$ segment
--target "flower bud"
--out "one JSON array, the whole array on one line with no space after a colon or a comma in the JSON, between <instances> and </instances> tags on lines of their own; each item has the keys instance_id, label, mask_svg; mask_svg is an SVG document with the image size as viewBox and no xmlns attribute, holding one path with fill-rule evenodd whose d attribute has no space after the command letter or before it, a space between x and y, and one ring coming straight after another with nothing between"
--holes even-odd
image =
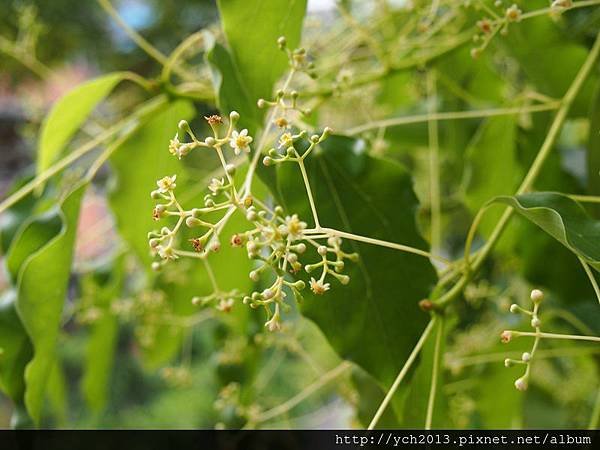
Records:
<instances>
[{"instance_id":1,"label":"flower bud","mask_svg":"<svg viewBox=\"0 0 600 450\"><path fill-rule=\"evenodd\" d=\"M230 114L230 120L232 123L236 123L239 120L240 116L238 112L236 111L231 111Z\"/></svg>"},{"instance_id":2,"label":"flower bud","mask_svg":"<svg viewBox=\"0 0 600 450\"><path fill-rule=\"evenodd\" d=\"M259 281L259 275L258 271L252 271L249 273L249 277L252 281L257 282Z\"/></svg>"},{"instance_id":3,"label":"flower bud","mask_svg":"<svg viewBox=\"0 0 600 450\"><path fill-rule=\"evenodd\" d=\"M259 98L257 102L257 107L262 109L263 108L267 106L267 105L266 101L262 98Z\"/></svg>"},{"instance_id":4,"label":"flower bud","mask_svg":"<svg viewBox=\"0 0 600 450\"><path fill-rule=\"evenodd\" d=\"M191 228L195 227L200 226L202 225L202 221L199 220L194 217L190 216L188 217L187 217L185 222L188 227Z\"/></svg>"},{"instance_id":5,"label":"flower bud","mask_svg":"<svg viewBox=\"0 0 600 450\"><path fill-rule=\"evenodd\" d=\"M535 328L537 328L541 326L541 321L538 317L534 317L531 321L531 326Z\"/></svg>"},{"instance_id":6,"label":"flower bud","mask_svg":"<svg viewBox=\"0 0 600 450\"><path fill-rule=\"evenodd\" d=\"M527 388L527 382L525 378L524 377L520 377L522 378L517 379L514 384L516 388L520 391L525 391Z\"/></svg>"},{"instance_id":7,"label":"flower bud","mask_svg":"<svg viewBox=\"0 0 600 450\"><path fill-rule=\"evenodd\" d=\"M517 313L519 310L519 306L516 304L512 304L510 307L510 312L513 313Z\"/></svg>"},{"instance_id":8,"label":"flower bud","mask_svg":"<svg viewBox=\"0 0 600 450\"><path fill-rule=\"evenodd\" d=\"M286 38L284 36L280 36L277 40L277 44L279 48L280 49L282 50L286 48L287 44Z\"/></svg>"},{"instance_id":9,"label":"flower bud","mask_svg":"<svg viewBox=\"0 0 600 450\"><path fill-rule=\"evenodd\" d=\"M204 142L205 142L205 144L212 147L213 146L216 144L216 141L214 137L210 136L206 138Z\"/></svg>"},{"instance_id":10,"label":"flower bud","mask_svg":"<svg viewBox=\"0 0 600 450\"><path fill-rule=\"evenodd\" d=\"M531 291L530 296L531 300L535 303L539 303L540 302L544 299L544 292L538 289L535 289Z\"/></svg>"},{"instance_id":11,"label":"flower bud","mask_svg":"<svg viewBox=\"0 0 600 450\"><path fill-rule=\"evenodd\" d=\"M512 333L510 331L506 330L501 333L501 341L504 343L509 343L512 337Z\"/></svg>"},{"instance_id":12,"label":"flower bud","mask_svg":"<svg viewBox=\"0 0 600 450\"><path fill-rule=\"evenodd\" d=\"M523 362L529 362L531 359L531 354L528 352L524 352L521 358Z\"/></svg>"},{"instance_id":13,"label":"flower bud","mask_svg":"<svg viewBox=\"0 0 600 450\"><path fill-rule=\"evenodd\" d=\"M267 300L268 300L274 297L275 294L271 289L267 288L262 293L263 298Z\"/></svg>"},{"instance_id":14,"label":"flower bud","mask_svg":"<svg viewBox=\"0 0 600 450\"><path fill-rule=\"evenodd\" d=\"M318 255L325 256L327 253L327 247L323 246L319 246L317 250L317 252L320 254Z\"/></svg>"},{"instance_id":15,"label":"flower bud","mask_svg":"<svg viewBox=\"0 0 600 450\"><path fill-rule=\"evenodd\" d=\"M265 166L270 166L272 164L273 160L271 157L267 156L265 156L262 161Z\"/></svg>"}]
</instances>

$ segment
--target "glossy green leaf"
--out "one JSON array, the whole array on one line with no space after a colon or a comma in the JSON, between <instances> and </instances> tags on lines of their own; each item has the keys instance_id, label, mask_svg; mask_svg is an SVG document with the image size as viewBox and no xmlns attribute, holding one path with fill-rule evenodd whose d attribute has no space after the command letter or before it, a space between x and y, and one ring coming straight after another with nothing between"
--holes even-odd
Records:
<instances>
[{"instance_id":1,"label":"glossy green leaf","mask_svg":"<svg viewBox=\"0 0 600 450\"><path fill-rule=\"evenodd\" d=\"M278 48L277 39L284 35L288 42L288 46L293 49L299 44L303 20L306 9L307 0L219 0L218 3L223 30L236 67L254 105L259 98L271 98L273 85L281 76L287 66L287 56Z\"/></svg>"},{"instance_id":2,"label":"glossy green leaf","mask_svg":"<svg viewBox=\"0 0 600 450\"><path fill-rule=\"evenodd\" d=\"M68 403L68 392L67 381L63 366L59 358L56 358L48 379L46 396L48 400L48 404L56 427L64 427L67 425L69 404Z\"/></svg>"},{"instance_id":3,"label":"glossy green leaf","mask_svg":"<svg viewBox=\"0 0 600 450\"><path fill-rule=\"evenodd\" d=\"M518 213L538 226L595 268L600 271L600 221L592 219L578 203L563 194L548 192L537 192L515 196L506 196L494 198L493 202L506 204L512 206Z\"/></svg>"},{"instance_id":4,"label":"glossy green leaf","mask_svg":"<svg viewBox=\"0 0 600 450\"><path fill-rule=\"evenodd\" d=\"M105 75L78 85L57 101L43 123L39 142L37 166L37 173L40 174L50 167L52 163L56 160L68 142L80 128L99 103L106 98L116 85L126 77L122 71Z\"/></svg>"},{"instance_id":5,"label":"glossy green leaf","mask_svg":"<svg viewBox=\"0 0 600 450\"><path fill-rule=\"evenodd\" d=\"M596 86L595 93L592 99L589 117L590 117L589 138L587 153L587 165L588 193L591 195L600 195L600 81ZM600 209L597 205L594 209L597 213Z\"/></svg>"},{"instance_id":6,"label":"glossy green leaf","mask_svg":"<svg viewBox=\"0 0 600 450\"><path fill-rule=\"evenodd\" d=\"M25 403L28 411L35 422L39 423L47 382L54 364L56 347L64 301L66 297L81 199L87 185L83 183L73 191L53 210L53 214L60 218L62 225L57 234L52 237L40 248L25 259L19 269L17 297L17 312L33 344L34 354L25 371L26 390L25 395ZM39 221L32 221L12 245L16 246L25 245L25 237L34 235L33 230L42 231L46 225L47 217Z\"/></svg>"},{"instance_id":7,"label":"glossy green leaf","mask_svg":"<svg viewBox=\"0 0 600 450\"><path fill-rule=\"evenodd\" d=\"M123 288L124 276L123 257L117 259L111 272L107 276L105 273L91 274L82 280L82 294L91 296L94 300L94 306L100 311L101 317L90 325L84 368L84 375L81 381L81 389L85 400L92 411L97 413L103 410L106 404L110 379L112 371L119 330L118 319L110 310L111 302L119 297Z\"/></svg>"},{"instance_id":8,"label":"glossy green leaf","mask_svg":"<svg viewBox=\"0 0 600 450\"><path fill-rule=\"evenodd\" d=\"M240 114L240 126L255 130L260 126L260 122L261 114L256 106L256 100L254 100L245 86L241 75L235 66L230 52L220 44L213 41L212 46L206 51L206 58L211 68L211 73L213 84L217 93L217 106L223 115L235 110Z\"/></svg>"},{"instance_id":9,"label":"glossy green leaf","mask_svg":"<svg viewBox=\"0 0 600 450\"><path fill-rule=\"evenodd\" d=\"M417 302L426 297L436 278L435 271L426 258L382 247L345 241L344 247L361 255L358 263L347 263L345 271L352 279L346 287L332 280L332 289L323 296L306 295L301 311L316 323L342 358L352 360L377 379L387 389L403 364L425 327L429 317L418 308ZM305 161L322 225L357 234L404 244L423 249L427 245L419 234L415 221L418 203L412 188L412 180L408 171L398 164L369 156L363 142L345 137L335 136L330 138ZM280 165L277 175L277 193L289 213L297 213L308 222L312 222L306 194L297 164Z\"/></svg>"},{"instance_id":10,"label":"glossy green leaf","mask_svg":"<svg viewBox=\"0 0 600 450\"><path fill-rule=\"evenodd\" d=\"M178 122L183 119L191 119L194 111L192 105L186 101L178 101L156 115L145 124L114 152L110 160L110 165L116 176L116 180L110 195L110 204L115 215L117 227L121 236L129 245L143 264L149 268L152 259L150 255L147 239L147 233L157 226L152 217L152 211L156 202L150 198L150 192L156 188L156 181L165 176L178 175L178 183L182 182L185 175L184 164L168 152L168 146L176 131Z\"/></svg>"},{"instance_id":11,"label":"glossy green leaf","mask_svg":"<svg viewBox=\"0 0 600 450\"><path fill-rule=\"evenodd\" d=\"M31 358L33 353L33 349L29 338L16 311L16 292L13 288L4 292L0 300L0 388L17 404L23 404L25 388L24 375L25 366Z\"/></svg>"}]
</instances>

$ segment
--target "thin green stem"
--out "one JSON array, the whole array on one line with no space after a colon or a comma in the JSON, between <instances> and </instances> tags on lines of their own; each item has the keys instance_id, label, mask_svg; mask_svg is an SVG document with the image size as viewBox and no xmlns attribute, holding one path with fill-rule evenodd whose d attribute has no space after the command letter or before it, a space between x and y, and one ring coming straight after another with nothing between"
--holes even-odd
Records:
<instances>
[{"instance_id":1,"label":"thin green stem","mask_svg":"<svg viewBox=\"0 0 600 450\"><path fill-rule=\"evenodd\" d=\"M439 137L438 122L434 117L437 104L437 83L435 73L430 71L427 77L427 84L429 107L428 131L429 143L429 169L430 191L430 225L431 231L430 246L435 252L439 251L441 244L441 206L440 183L439 156Z\"/></svg>"},{"instance_id":2,"label":"thin green stem","mask_svg":"<svg viewBox=\"0 0 600 450\"><path fill-rule=\"evenodd\" d=\"M126 21L119 15L118 11L114 8L109 0L96 0L104 10L122 29L129 37L137 45L145 52L163 66L167 65L169 61L168 57L165 55L142 36L136 31L128 25ZM195 79L194 75L179 67L175 66L172 69L175 73L185 79Z\"/></svg>"},{"instance_id":3,"label":"thin green stem","mask_svg":"<svg viewBox=\"0 0 600 450\"><path fill-rule=\"evenodd\" d=\"M313 383L308 386L295 396L277 406L258 415L254 422L255 423L262 423L287 412L292 409L316 391L330 382L342 374L351 367L351 363L346 361L345 361L336 367L323 375Z\"/></svg>"},{"instance_id":4,"label":"thin green stem","mask_svg":"<svg viewBox=\"0 0 600 450\"><path fill-rule=\"evenodd\" d=\"M329 235L348 239L398 250L418 255L438 261L448 265L452 264L450 261L443 257L429 253L429 252L416 248L396 243L363 236L345 232L331 228L321 227L313 230L306 230L306 233L310 234L311 232L318 233L325 233Z\"/></svg>"},{"instance_id":5,"label":"thin green stem","mask_svg":"<svg viewBox=\"0 0 600 450\"><path fill-rule=\"evenodd\" d=\"M308 177L304 162L302 158L298 158L297 162L300 168L307 195L309 202L315 225L315 229L319 229L321 228L316 207L310 183Z\"/></svg>"},{"instance_id":6,"label":"thin green stem","mask_svg":"<svg viewBox=\"0 0 600 450\"><path fill-rule=\"evenodd\" d=\"M127 117L100 133L94 138L76 149L57 162L5 199L0 205L0 214L23 198L47 180L58 173L83 156L94 150L99 145L110 139L122 130L134 125L139 119L134 113L133 117ZM159 96L149 102L166 103L168 99L164 96Z\"/></svg>"},{"instance_id":7,"label":"thin green stem","mask_svg":"<svg viewBox=\"0 0 600 450\"><path fill-rule=\"evenodd\" d=\"M593 288L599 303L600 303L600 288L596 279L588 264L580 257L578 257L579 260L583 267L585 272L588 277Z\"/></svg>"},{"instance_id":8,"label":"thin green stem","mask_svg":"<svg viewBox=\"0 0 600 450\"><path fill-rule=\"evenodd\" d=\"M595 400L593 409L589 424L588 429L593 430L597 430L600 426L600 389L599 387L598 392L598 393Z\"/></svg>"},{"instance_id":9,"label":"thin green stem","mask_svg":"<svg viewBox=\"0 0 600 450\"><path fill-rule=\"evenodd\" d=\"M573 200L580 202L587 203L600 203L600 196L577 195L574 194L566 194L567 196Z\"/></svg>"},{"instance_id":10,"label":"thin green stem","mask_svg":"<svg viewBox=\"0 0 600 450\"><path fill-rule=\"evenodd\" d=\"M533 337L547 339L574 340L581 341L600 342L600 337L595 336L577 335L558 334L554 333L537 332L533 332L511 331L512 336L517 337Z\"/></svg>"},{"instance_id":11,"label":"thin green stem","mask_svg":"<svg viewBox=\"0 0 600 450\"><path fill-rule=\"evenodd\" d=\"M436 317L434 316L426 327L396 378L382 401L368 427L368 430L373 430L381 418L396 391L417 357L432 330L436 321Z\"/></svg>"},{"instance_id":12,"label":"thin green stem","mask_svg":"<svg viewBox=\"0 0 600 450\"><path fill-rule=\"evenodd\" d=\"M425 424L425 429L430 430L432 426L433 415L439 377L439 368L443 354L441 350L442 343L444 332L444 320L443 316L440 316L437 325L438 329L437 331L433 358L432 377L429 395L426 417Z\"/></svg>"},{"instance_id":13,"label":"thin green stem","mask_svg":"<svg viewBox=\"0 0 600 450\"><path fill-rule=\"evenodd\" d=\"M600 33L597 34L594 44L587 57L561 102L559 108L543 143L536 157L519 188L516 195L521 194L531 189L555 143L573 102L591 71L600 53ZM509 207L500 218L489 239L479 252L472 266L472 270L464 274L454 286L435 302L438 307L443 307L454 300L460 294L471 278L480 268L491 252L499 239L514 213L514 209Z\"/></svg>"},{"instance_id":14,"label":"thin green stem","mask_svg":"<svg viewBox=\"0 0 600 450\"><path fill-rule=\"evenodd\" d=\"M371 122L346 130L347 134L354 135L382 127L391 127L431 121L438 121L468 119L475 119L498 116L509 115L516 115L526 113L549 111L558 109L561 103L557 101L552 101L542 104L529 106L498 108L463 111L437 112L433 113L408 116L396 117Z\"/></svg>"}]
</instances>

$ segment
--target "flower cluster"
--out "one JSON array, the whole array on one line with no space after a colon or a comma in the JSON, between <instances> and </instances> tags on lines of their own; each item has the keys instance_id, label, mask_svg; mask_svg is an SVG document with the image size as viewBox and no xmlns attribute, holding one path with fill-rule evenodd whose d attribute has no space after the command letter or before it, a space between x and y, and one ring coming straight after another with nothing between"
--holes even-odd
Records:
<instances>
[{"instance_id":1,"label":"flower cluster","mask_svg":"<svg viewBox=\"0 0 600 450\"><path fill-rule=\"evenodd\" d=\"M311 277L309 285L313 293L321 295L331 288L327 281L329 276L333 277L343 284L349 283L349 277L340 273L344 267L344 259L356 260L358 255L346 253L341 250L341 239L334 237L329 237L327 246L321 245L307 233L307 224L296 215L285 215L283 209L279 205L272 210L265 208L249 207L246 217L256 227L252 230L232 236L231 245L238 247L245 246L249 258L257 261L258 266L248 274L252 280L258 282L263 273L270 273L274 280L266 289L254 292L244 298L244 302L253 308L264 307L268 319L265 325L270 331L281 330L281 310L289 308L284 299L287 297L286 288L292 292L297 301L302 301L301 291L307 286L303 280L290 280L291 274L297 274L303 270L310 273L322 268L321 275L316 279ZM307 250L307 244L317 250L320 260L311 264L303 265L300 260ZM330 260L329 255L335 256Z\"/></svg>"},{"instance_id":2,"label":"flower cluster","mask_svg":"<svg viewBox=\"0 0 600 450\"><path fill-rule=\"evenodd\" d=\"M510 312L515 314L519 313L531 317L530 325L535 329L535 337L532 349L528 352L524 352L519 360L507 358L504 363L506 367L510 367L516 364L522 364L526 366L525 374L517 379L514 384L517 389L523 391L527 389L530 374L531 362L539 345L541 321L538 315L539 307L544 297L543 291L536 289L531 291L530 297L533 304L532 310L527 310L516 304L510 305ZM501 335L502 342L507 343L515 336L519 336L520 332L506 330Z\"/></svg>"},{"instance_id":3,"label":"flower cluster","mask_svg":"<svg viewBox=\"0 0 600 450\"><path fill-rule=\"evenodd\" d=\"M233 247L245 247L249 258L256 261L256 267L248 274L253 281L259 282L264 274L269 286L245 296L237 291L221 292L214 282L214 292L204 297L193 297L192 302L199 306L214 306L218 311L229 312L237 299L243 298L243 302L253 308L263 307L267 315L266 328L271 331L281 330L281 311L290 307L284 300L290 291L298 301L302 300L301 292L308 282L313 293L321 295L331 288L330 280L334 278L343 284L349 283L349 277L342 273L346 259L355 260L358 255L341 250L341 238L314 230L308 230L306 223L295 214L285 214L281 206L270 207L250 195L246 183L238 190L234 181L235 166L227 162L223 149L229 147L235 155L251 152L252 137L246 129L238 131L234 128L240 116L235 112L231 112L226 132L220 132L225 123L220 116L212 115L205 118L214 135L201 140L196 137L186 121L181 121L176 134L169 144L169 152L180 159L198 148L212 149L217 155L223 170L223 176L213 178L208 185L203 207L186 209L178 202L175 192L177 185L176 175L167 176L157 181L157 189L151 193L152 198L158 201L152 213L153 219L177 218L173 227L165 226L148 234L150 250L161 259L153 263L153 268L159 270L169 261L184 256L204 259L209 252L217 252L220 248L220 232L233 213L241 213L251 225L250 229L233 235L229 241ZM306 130L293 134L289 123L283 115L274 121L280 132L276 149L272 147L262 161L266 165L289 161L302 162L332 131L327 127L322 133L310 135ZM183 226L191 229L198 228L204 230L199 236L189 239L190 250L179 248L176 237ZM284 89L278 92L276 102L263 102L278 109L298 109L295 101L297 94L291 92L292 104L288 104L283 100L288 92ZM309 247L315 249L309 253L317 259L305 265L299 260ZM308 273L321 272L305 282L292 276L302 271ZM218 221L214 220L215 213L221 214ZM318 241L324 239L326 246ZM291 52L292 57L299 52Z\"/></svg>"},{"instance_id":4,"label":"flower cluster","mask_svg":"<svg viewBox=\"0 0 600 450\"><path fill-rule=\"evenodd\" d=\"M473 41L480 45L471 49L471 56L475 58L479 57L497 33L505 36L508 32L509 24L520 22L522 18L523 12L516 3L506 8L502 0L498 0L493 4L502 11L502 16L492 12L495 18L490 18L486 17L476 22L477 33L473 36Z\"/></svg>"}]
</instances>

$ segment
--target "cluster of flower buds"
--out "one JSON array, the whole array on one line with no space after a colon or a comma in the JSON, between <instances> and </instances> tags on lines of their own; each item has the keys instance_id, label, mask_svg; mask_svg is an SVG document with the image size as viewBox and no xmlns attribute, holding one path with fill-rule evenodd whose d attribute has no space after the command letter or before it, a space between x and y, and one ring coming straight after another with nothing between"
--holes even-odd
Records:
<instances>
[{"instance_id":1,"label":"cluster of flower buds","mask_svg":"<svg viewBox=\"0 0 600 450\"><path fill-rule=\"evenodd\" d=\"M161 370L160 374L161 376L169 386L176 388L183 388L188 387L192 385L192 376L191 372L189 368L184 366L176 366L172 367L166 367Z\"/></svg>"},{"instance_id":2,"label":"cluster of flower buds","mask_svg":"<svg viewBox=\"0 0 600 450\"><path fill-rule=\"evenodd\" d=\"M176 176L167 176L157 181L158 188L151 193L151 198L161 201L155 207L152 214L157 221L165 217L173 216L179 218L173 228L163 227L148 234L149 244L152 252L160 257L164 262L154 262L153 268L159 270L165 261L175 259L182 255L189 255L189 251L175 248L175 236L183 224L190 228L204 228L204 233L189 241L193 251L202 255L209 251L217 252L220 248L218 223L209 222L206 216L215 212L247 205L247 199L240 201L232 178L235 173L235 166L226 162L222 147L229 146L236 155L250 152L250 145L253 140L246 129L235 131L235 125L239 119L239 114L234 111L229 114L229 122L225 134L221 135L223 120L220 116L214 115L205 117L214 134L202 140L197 139L187 122L183 120L178 124L178 131L169 144L169 151L180 159L196 148L209 148L215 151L223 167L224 177L212 179L208 186L209 193L204 198L204 207L184 210L177 200L174 192L176 187Z\"/></svg>"},{"instance_id":3,"label":"cluster of flower buds","mask_svg":"<svg viewBox=\"0 0 600 450\"><path fill-rule=\"evenodd\" d=\"M477 59L487 47L498 31L502 35L508 34L508 27L510 23L515 23L520 21L523 13L516 3L506 8L502 0L498 0L493 4L498 8L503 10L503 17L497 19L493 19L486 17L476 22L477 32L473 37L473 41L480 45L471 49L471 56Z\"/></svg>"},{"instance_id":4,"label":"cluster of flower buds","mask_svg":"<svg viewBox=\"0 0 600 450\"><path fill-rule=\"evenodd\" d=\"M233 309L236 300L241 298L244 296L237 290L233 290L226 292L216 291L206 296L194 296L192 299L192 304L201 307L213 307L218 311L228 313Z\"/></svg>"},{"instance_id":5,"label":"cluster of flower buds","mask_svg":"<svg viewBox=\"0 0 600 450\"><path fill-rule=\"evenodd\" d=\"M155 342L158 331L161 326L170 324L173 317L173 312L170 304L167 300L164 292L150 290L142 291L137 297L122 299L112 303L111 308L111 312L122 320L136 323L135 334L142 347L151 347Z\"/></svg>"},{"instance_id":6,"label":"cluster of flower buds","mask_svg":"<svg viewBox=\"0 0 600 450\"><path fill-rule=\"evenodd\" d=\"M330 283L326 282L327 276L332 276L344 284L349 283L349 277L340 273L344 267L344 259L356 260L358 255L346 253L341 250L341 240L337 238L329 238L327 246L320 245L304 233L308 225L296 215L285 215L281 206L276 206L273 210L251 206L247 211L246 218L254 225L254 229L232 236L231 244L236 247L245 246L249 258L257 261L258 266L248 274L253 281L259 281L262 274L268 273L276 278L271 285L262 291L257 291L244 298L244 302L253 308L264 307L268 319L265 325L270 331L281 330L281 311L290 307L284 302L287 295L286 288L290 290L298 302L303 300L301 292L307 284L301 280L290 281L287 273L296 274L303 269L310 273L322 268L319 279L311 278L310 287L315 294L324 294L330 287ZM300 259L307 249L307 243L316 248L321 260L317 262L303 266ZM328 258L331 253L335 258Z\"/></svg>"},{"instance_id":7,"label":"cluster of flower buds","mask_svg":"<svg viewBox=\"0 0 600 450\"><path fill-rule=\"evenodd\" d=\"M531 318L530 324L535 331L536 336L532 348L530 352L524 352L519 360L507 358L504 363L507 368L517 364L521 364L527 366L524 375L517 379L514 384L517 389L523 391L527 389L529 380L531 363L539 343L539 338L541 323L538 315L539 311L539 307L544 297L544 293L538 289L531 290L530 297L534 307L530 311L516 304L510 305L510 312L516 314L523 314ZM501 335L502 342L507 343L514 337L519 337L520 332L506 330Z\"/></svg>"},{"instance_id":8,"label":"cluster of flower buds","mask_svg":"<svg viewBox=\"0 0 600 450\"><path fill-rule=\"evenodd\" d=\"M305 159L313 150L316 146L325 140L330 135L332 130L327 126L321 134L315 134L308 137L308 133L303 130L296 134L286 131L280 135L277 148L272 148L268 150L268 155L263 158L263 164L267 166L283 162L297 162L301 159ZM308 146L304 145L305 141L308 141Z\"/></svg>"},{"instance_id":9,"label":"cluster of flower buds","mask_svg":"<svg viewBox=\"0 0 600 450\"><path fill-rule=\"evenodd\" d=\"M289 62L290 68L296 71L304 72L312 78L316 78L317 76L314 63L310 60L305 49L301 48L292 49L288 48L287 41L284 36L280 36L277 41L277 44L280 50L286 52Z\"/></svg>"},{"instance_id":10,"label":"cluster of flower buds","mask_svg":"<svg viewBox=\"0 0 600 450\"><path fill-rule=\"evenodd\" d=\"M193 297L192 302L199 306L214 306L218 311L229 312L237 299L243 297L243 302L254 308L263 307L267 314L266 329L273 331L281 329L281 311L290 307L285 302L286 294L291 291L298 302L302 300L301 291L307 286L303 280L294 280L290 274L295 274L304 269L308 274L320 270L320 276L310 278L310 288L316 294L322 294L331 288L328 279L335 278L342 284L349 283L349 276L342 274L345 259L356 260L357 254L345 253L341 248L341 239L327 235L304 234L307 226L296 214L286 215L280 206L270 208L246 193L243 187L239 195L232 177L235 168L226 162L222 149L226 145L230 146L236 154L249 151L253 139L246 130L236 131L234 126L240 117L235 111L229 115L229 124L224 135L220 132L223 122L222 117L213 115L205 118L213 131L213 136L202 141L196 138L186 121L180 121L177 133L170 143L169 151L180 159L195 148L211 148L215 150L221 163L225 177L213 178L208 186L209 193L204 197L204 207L185 210L175 196L176 176L168 176L158 180L156 190L151 193L152 198L159 201L152 212L155 220L172 216L178 219L173 227L165 226L148 234L149 244L152 252L160 257L162 261L153 263L153 268L159 270L168 261L182 256L205 257L208 251L218 251L220 247L219 234L225 221L235 212L242 212L254 228L231 236L231 245L235 247L245 246L249 257L257 262L257 267L249 273L251 280L258 282L263 272L269 272L272 282L269 287L245 296L236 291L220 293L217 288L212 294L202 297ZM289 124L283 116L274 123L283 130L278 141L278 149L271 148L262 162L267 165L288 161L294 161L300 164L332 131L326 127L322 133L309 136L307 130L292 135ZM175 236L183 225L192 228L204 228L204 234L189 240L194 252L176 248ZM299 258L307 249L307 245L314 247L321 259L304 267ZM268 106L296 108L295 100L298 96L292 92L293 105L288 105L282 100L287 93L279 91L276 102L262 101L263 106ZM212 223L206 215L227 210L217 223ZM321 245L317 239L327 239L327 245ZM280 46L285 49L285 41L279 40Z\"/></svg>"}]
</instances>

